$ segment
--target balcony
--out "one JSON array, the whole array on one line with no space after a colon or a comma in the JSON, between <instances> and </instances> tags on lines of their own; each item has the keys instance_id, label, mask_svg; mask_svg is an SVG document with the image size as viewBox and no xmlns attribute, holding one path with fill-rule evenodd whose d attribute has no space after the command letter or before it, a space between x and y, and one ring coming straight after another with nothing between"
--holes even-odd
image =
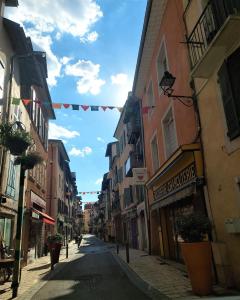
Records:
<instances>
[{"instance_id":1,"label":"balcony","mask_svg":"<svg viewBox=\"0 0 240 300\"><path fill-rule=\"evenodd\" d=\"M141 126L140 117L135 116L133 117L132 117L130 122L128 123L127 124L127 130L128 144L135 144L137 141L141 133Z\"/></svg>"},{"instance_id":2,"label":"balcony","mask_svg":"<svg viewBox=\"0 0 240 300\"><path fill-rule=\"evenodd\" d=\"M210 0L205 8L187 40L187 44L188 42L192 68L191 76L199 78L209 78L219 64L225 57L228 52L238 43L240 34L240 1L232 0Z\"/></svg>"},{"instance_id":3,"label":"balcony","mask_svg":"<svg viewBox=\"0 0 240 300\"><path fill-rule=\"evenodd\" d=\"M140 154L136 152L130 152L128 160L126 161L125 168L126 176L128 177L132 177L132 169L134 168L138 168L143 167L143 156Z\"/></svg>"}]
</instances>

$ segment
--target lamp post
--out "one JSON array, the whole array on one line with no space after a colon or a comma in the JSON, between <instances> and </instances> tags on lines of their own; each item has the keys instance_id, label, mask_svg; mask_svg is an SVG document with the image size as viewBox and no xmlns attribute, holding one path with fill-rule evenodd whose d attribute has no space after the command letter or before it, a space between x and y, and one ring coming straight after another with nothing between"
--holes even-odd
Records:
<instances>
[{"instance_id":1,"label":"lamp post","mask_svg":"<svg viewBox=\"0 0 240 300\"><path fill-rule=\"evenodd\" d=\"M24 202L24 189L25 171L26 169L20 163L20 173L19 192L18 203L17 224L16 232L15 245L15 252L14 259L15 257L13 273L12 286L11 284L12 290L12 298L18 297L17 296L18 289L20 278L20 269L21 257L22 231L23 217L24 205L23 200ZM19 121L16 121L13 125L14 127L15 123L19 129L23 131L26 129L24 124Z\"/></svg>"},{"instance_id":2,"label":"lamp post","mask_svg":"<svg viewBox=\"0 0 240 300\"><path fill-rule=\"evenodd\" d=\"M20 278L20 265L21 255L22 233L23 213L24 208L23 205L24 196L23 198L24 192L24 191L25 170L21 164L20 165L20 180L19 195L18 204L17 225L16 234L15 253L15 257L13 274L12 285L11 284L12 290L12 298L18 297L17 296Z\"/></svg>"}]
</instances>

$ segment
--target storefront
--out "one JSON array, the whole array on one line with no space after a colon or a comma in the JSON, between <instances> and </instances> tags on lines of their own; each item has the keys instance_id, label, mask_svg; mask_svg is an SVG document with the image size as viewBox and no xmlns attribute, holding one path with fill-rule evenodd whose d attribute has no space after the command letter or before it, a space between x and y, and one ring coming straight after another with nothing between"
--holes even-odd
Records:
<instances>
[{"instance_id":1,"label":"storefront","mask_svg":"<svg viewBox=\"0 0 240 300\"><path fill-rule=\"evenodd\" d=\"M136 207L133 207L122 213L122 217L123 223L122 221L123 227L123 237L124 241L128 241L130 246L131 247L137 249L138 249L138 235L137 216L137 211Z\"/></svg>"},{"instance_id":2,"label":"storefront","mask_svg":"<svg viewBox=\"0 0 240 300\"><path fill-rule=\"evenodd\" d=\"M205 211L205 208L203 192L203 166L201 153L199 144L182 145L166 162L160 169L156 175L147 182L146 186L153 196L153 200L150 204L152 247L152 253L174 260L182 261L182 257L179 244L180 238L176 233L176 218L178 215L185 214L195 211Z\"/></svg>"},{"instance_id":3,"label":"storefront","mask_svg":"<svg viewBox=\"0 0 240 300\"><path fill-rule=\"evenodd\" d=\"M44 252L44 246L46 242L46 235L45 233L50 231L49 227L55 225L55 220L45 213L46 207L46 203L44 199L43 199L32 191L30 192L31 199L31 204L30 208L26 211L24 221L24 230L25 234L24 249L24 257L26 261L30 262L37 258L42 256Z\"/></svg>"}]
</instances>

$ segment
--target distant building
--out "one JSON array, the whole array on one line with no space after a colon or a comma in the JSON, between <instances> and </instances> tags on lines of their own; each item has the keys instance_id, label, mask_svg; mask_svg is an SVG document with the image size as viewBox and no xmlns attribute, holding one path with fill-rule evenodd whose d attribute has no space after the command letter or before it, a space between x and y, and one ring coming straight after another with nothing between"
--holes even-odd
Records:
<instances>
[{"instance_id":1,"label":"distant building","mask_svg":"<svg viewBox=\"0 0 240 300\"><path fill-rule=\"evenodd\" d=\"M76 215L75 209L78 208L73 204L76 200L77 193L76 180L76 175L70 171L69 162L69 158L64 145L61 140L52 140L54 139L48 141L48 172L49 178L47 182L47 210L49 215L55 220L55 224L54 228L50 226L49 233L58 232L64 236L64 240L68 240L72 238L74 233L73 230L74 219Z\"/></svg>"}]
</instances>

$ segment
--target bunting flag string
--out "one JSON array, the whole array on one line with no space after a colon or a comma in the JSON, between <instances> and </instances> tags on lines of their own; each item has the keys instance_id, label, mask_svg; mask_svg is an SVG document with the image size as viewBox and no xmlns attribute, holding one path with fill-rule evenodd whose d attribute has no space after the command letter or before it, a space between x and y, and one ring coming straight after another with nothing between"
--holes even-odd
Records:
<instances>
[{"instance_id":1,"label":"bunting flag string","mask_svg":"<svg viewBox=\"0 0 240 300\"><path fill-rule=\"evenodd\" d=\"M55 103L57 102L52 103L46 102L42 102L38 100L24 99L18 98L14 98L13 96L12 100L12 104L15 105L20 105L21 99L25 106L29 105L29 103L34 102L38 104L39 105L50 106L48 107L52 106L53 109L60 109L64 108L67 109L72 108L72 110L80 110L80 108L84 111L88 111L90 107L90 111L99 111L100 107L104 112L108 109L113 110L113 109L117 109L120 113L121 112L123 108L122 107L114 106L88 105L73 104L63 103Z\"/></svg>"},{"instance_id":2,"label":"bunting flag string","mask_svg":"<svg viewBox=\"0 0 240 300\"><path fill-rule=\"evenodd\" d=\"M123 109L123 107L112 106L90 105L71 104L65 103L56 103L42 102L38 100L24 99L12 97L12 104L15 105L20 105L21 99L25 106L29 105L29 103L34 102L39 105L42 106L42 105L47 106L52 106L53 109L63 109L61 108L67 109L72 108L72 110L80 110L80 106L83 111L88 111L90 107L90 111L99 111L101 107L101 109L105 112L108 108L109 109L111 110L116 109L121 113ZM154 108L156 106L145 106L143 107L142 108L142 114L147 114L150 110Z\"/></svg>"},{"instance_id":3,"label":"bunting flag string","mask_svg":"<svg viewBox=\"0 0 240 300\"><path fill-rule=\"evenodd\" d=\"M99 194L102 192L100 191L92 191L88 192L80 192L78 193L82 195L89 194Z\"/></svg>"}]
</instances>

